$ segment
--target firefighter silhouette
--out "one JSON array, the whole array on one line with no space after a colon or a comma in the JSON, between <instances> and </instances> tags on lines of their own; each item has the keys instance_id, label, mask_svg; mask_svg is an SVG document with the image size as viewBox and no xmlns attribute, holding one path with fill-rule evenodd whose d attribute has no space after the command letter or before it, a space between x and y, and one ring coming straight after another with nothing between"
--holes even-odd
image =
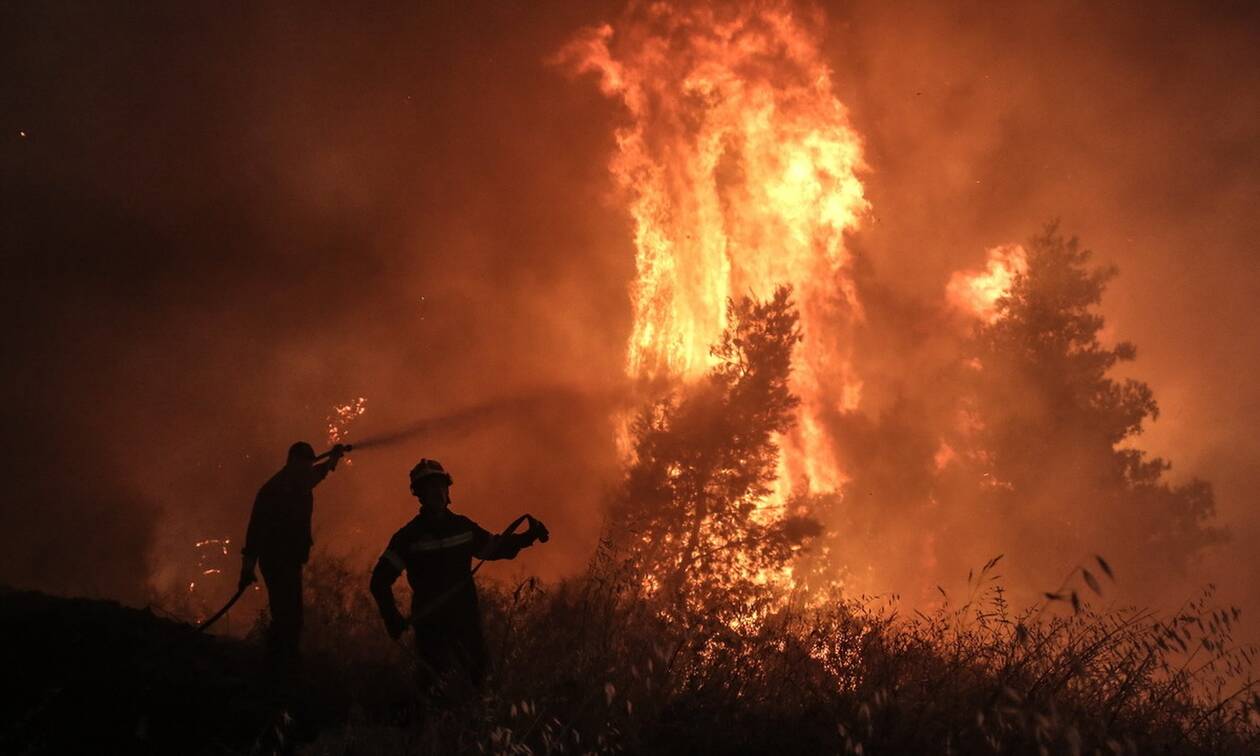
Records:
<instances>
[{"instance_id":1,"label":"firefighter silhouette","mask_svg":"<svg viewBox=\"0 0 1260 756\"><path fill-rule=\"evenodd\" d=\"M437 460L423 459L410 472L411 491L420 502L420 513L393 536L372 573L371 588L390 636L398 639L409 625L414 629L417 654L417 680L423 693L436 701L449 697L460 687L480 688L486 672L486 654L482 633L472 559L491 560L511 559L536 541L546 541L549 535L542 523L525 514L503 534L494 536L472 520L449 510L451 477ZM413 593L410 619L404 617L397 607L391 586L405 570ZM514 534L515 526L528 518L529 527L525 533Z\"/></svg>"},{"instance_id":2,"label":"firefighter silhouette","mask_svg":"<svg viewBox=\"0 0 1260 756\"><path fill-rule=\"evenodd\" d=\"M239 587L243 589L255 581L255 564L260 568L267 588L271 618L266 644L268 665L272 672L291 672L298 666L303 616L302 593L302 571L312 547L311 524L313 505L313 489L334 469L348 447L338 445L324 455L317 457L311 445L305 442L296 442L289 448L286 465L260 488L254 503L242 552L243 558Z\"/></svg>"}]
</instances>

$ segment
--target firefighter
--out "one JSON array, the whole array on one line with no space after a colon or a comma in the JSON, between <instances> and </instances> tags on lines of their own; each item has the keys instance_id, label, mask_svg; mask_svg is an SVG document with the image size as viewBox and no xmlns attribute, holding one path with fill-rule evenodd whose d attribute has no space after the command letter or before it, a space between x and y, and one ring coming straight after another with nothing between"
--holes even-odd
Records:
<instances>
[{"instance_id":1,"label":"firefighter","mask_svg":"<svg viewBox=\"0 0 1260 756\"><path fill-rule=\"evenodd\" d=\"M547 540L548 534L542 523L526 515L530 524L527 532L492 535L469 518L449 511L451 477L437 460L423 459L410 471L410 489L420 504L419 514L393 536L371 575L371 588L390 636L397 640L409 625L414 628L418 660L417 676L423 693L440 699L455 686L479 688L486 672L486 656L479 615L477 593L470 566L474 556L483 560L511 559L538 540ZM397 607L391 586L405 570L413 593L410 619L404 618Z\"/></svg>"},{"instance_id":2,"label":"firefighter","mask_svg":"<svg viewBox=\"0 0 1260 756\"><path fill-rule=\"evenodd\" d=\"M253 506L244 546L239 588L243 589L255 581L255 566L260 567L267 588L271 617L266 644L268 665L273 673L293 672L298 664L303 611L302 598L302 569L308 558L312 544L311 527L314 488L333 470L348 448L339 444L323 457L317 457L310 443L296 442L289 449L286 465L260 488Z\"/></svg>"}]
</instances>

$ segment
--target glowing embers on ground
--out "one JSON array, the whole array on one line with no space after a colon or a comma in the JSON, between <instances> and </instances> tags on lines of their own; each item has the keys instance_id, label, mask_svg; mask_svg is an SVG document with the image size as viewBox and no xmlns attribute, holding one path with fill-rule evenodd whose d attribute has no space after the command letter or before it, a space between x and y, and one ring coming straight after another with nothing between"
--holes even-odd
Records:
<instances>
[{"instance_id":1,"label":"glowing embers on ground","mask_svg":"<svg viewBox=\"0 0 1260 756\"><path fill-rule=\"evenodd\" d=\"M624 103L630 122L617 130L611 171L626 194L634 228L637 275L632 288L634 320L626 367L631 378L674 377L696 379L714 364L710 349L726 326L726 300L750 294L766 299L778 285L792 285L805 339L794 353L792 389L801 399L796 430L782 441L784 460L772 504L781 505L793 493L834 491L845 480L820 419L825 413L856 408L861 386L850 365L851 330L862 318L843 235L856 228L867 204L857 173L862 167L861 142L832 88L831 73L822 56L816 31L785 4L696 4L685 8L659 3L637 9L621 24L588 29L560 57L577 70L597 73L603 93Z\"/></svg>"},{"instance_id":2,"label":"glowing embers on ground","mask_svg":"<svg viewBox=\"0 0 1260 756\"><path fill-rule=\"evenodd\" d=\"M946 294L950 304L968 314L987 322L992 322L997 316L997 301L1008 293L1017 275L1027 272L1027 253L1021 244L1006 244L989 249L985 267L978 271L956 271L947 283Z\"/></svg>"}]
</instances>

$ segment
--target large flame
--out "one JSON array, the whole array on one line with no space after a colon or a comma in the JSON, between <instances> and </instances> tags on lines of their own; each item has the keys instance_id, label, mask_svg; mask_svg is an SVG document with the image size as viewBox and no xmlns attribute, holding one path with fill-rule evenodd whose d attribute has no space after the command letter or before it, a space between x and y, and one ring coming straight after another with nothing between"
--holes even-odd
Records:
<instances>
[{"instance_id":1,"label":"large flame","mask_svg":"<svg viewBox=\"0 0 1260 756\"><path fill-rule=\"evenodd\" d=\"M988 249L986 266L980 271L957 271L951 277L946 289L947 300L955 307L967 314L991 323L997 316L997 301L1009 293L1016 276L1027 271L1027 253L1021 244L1007 244Z\"/></svg>"},{"instance_id":2,"label":"large flame","mask_svg":"<svg viewBox=\"0 0 1260 756\"><path fill-rule=\"evenodd\" d=\"M687 379L702 375L712 364L710 349L726 325L726 300L748 294L766 298L778 284L793 286L805 339L794 356L793 389L802 400L796 431L784 440L777 502L793 493L835 491L844 479L821 422L825 412L855 408L862 388L849 363L851 328L863 316L852 279L844 234L856 228L867 205L857 173L863 167L861 143L832 87L831 72L822 59L816 19L802 19L785 3L677 6L655 3L632 11L623 23L590 29L565 51L579 70L598 73L603 93L624 102L631 121L616 132L617 150L610 169L627 194L635 231L637 275L632 292L634 322L626 366L631 377L673 376Z\"/></svg>"}]
</instances>

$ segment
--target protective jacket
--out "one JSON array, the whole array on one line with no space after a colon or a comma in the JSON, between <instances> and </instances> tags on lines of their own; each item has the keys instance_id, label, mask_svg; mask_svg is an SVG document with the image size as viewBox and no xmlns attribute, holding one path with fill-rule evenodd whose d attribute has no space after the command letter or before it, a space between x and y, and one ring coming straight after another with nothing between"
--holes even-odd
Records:
<instances>
[{"instance_id":1,"label":"protective jacket","mask_svg":"<svg viewBox=\"0 0 1260 756\"><path fill-rule=\"evenodd\" d=\"M252 511L242 552L245 556L255 558L265 565L299 565L307 562L313 542L311 528L313 505L313 489L327 474L330 468L326 463L307 469L283 468L265 483L258 492Z\"/></svg>"},{"instance_id":2,"label":"protective jacket","mask_svg":"<svg viewBox=\"0 0 1260 756\"><path fill-rule=\"evenodd\" d=\"M474 581L469 577L473 557L488 560L512 559L535 539L530 533L501 536L493 535L467 517L448 511L437 517L417 516L394 534L374 570L371 587L385 622L392 625L402 620L390 587L405 570L412 592L412 623L419 629L427 625L473 627L479 625L477 592Z\"/></svg>"}]
</instances>

